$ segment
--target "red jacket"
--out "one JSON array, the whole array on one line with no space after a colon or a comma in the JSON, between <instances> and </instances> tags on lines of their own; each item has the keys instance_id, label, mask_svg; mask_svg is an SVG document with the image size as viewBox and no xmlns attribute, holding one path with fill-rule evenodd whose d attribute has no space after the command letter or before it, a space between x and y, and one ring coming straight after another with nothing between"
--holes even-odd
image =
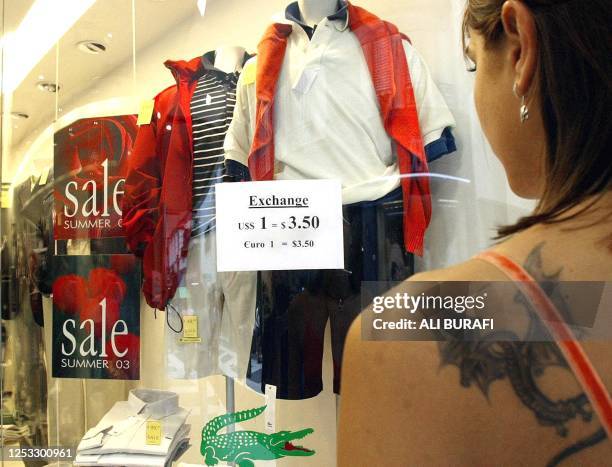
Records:
<instances>
[{"instance_id":1,"label":"red jacket","mask_svg":"<svg viewBox=\"0 0 612 467\"><path fill-rule=\"evenodd\" d=\"M123 205L123 223L129 247L134 253L143 258L143 271L144 275L143 292L148 304L153 308L164 309L175 293L186 267L186 260L191 233L192 213L192 179L193 151L190 103L197 84L197 79L204 72L201 56L188 61L168 61L164 64L172 71L177 83L158 94L155 98L153 116L150 124L140 125L132 157L129 162Z\"/></svg>"}]
</instances>

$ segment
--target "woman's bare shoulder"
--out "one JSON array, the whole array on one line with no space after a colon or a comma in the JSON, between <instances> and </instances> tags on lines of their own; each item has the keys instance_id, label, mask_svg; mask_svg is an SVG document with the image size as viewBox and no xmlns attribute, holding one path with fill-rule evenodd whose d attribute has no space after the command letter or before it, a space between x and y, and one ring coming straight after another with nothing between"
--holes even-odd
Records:
<instances>
[{"instance_id":1,"label":"woman's bare shoulder","mask_svg":"<svg viewBox=\"0 0 612 467\"><path fill-rule=\"evenodd\" d=\"M455 458L459 464L480 465L486 460L500 464L545 464L571 455L573 461L594 464L609 455L612 443L602 440L596 418L579 415L590 410L582 389L566 366L554 342L517 342L500 345L490 341L452 342L373 342L362 339L361 320L356 320L348 335L343 362L343 384L339 441L339 465L353 465L356 458L373 465L382 458L411 460L414 464L437 464L442 459ZM495 246L495 250L504 254L529 271L536 280L574 280L579 277L604 277L607 269L603 254L592 254L588 251L576 261L567 260L572 254L564 244L567 239L530 233ZM471 259L455 266L418 274L395 288L400 291L419 292L420 283L462 281L472 282L509 281L505 274L484 260ZM587 344L586 349L601 372L606 384L611 384L610 342L598 346ZM524 302L513 297L501 299L497 305L505 308L514 307L519 311ZM479 445L476 456L465 450L466 445ZM571 412L565 411L564 404L569 400L577 404ZM378 432L377 426L384 426L385 430ZM503 437L503 446L497 442Z\"/></svg>"}]
</instances>

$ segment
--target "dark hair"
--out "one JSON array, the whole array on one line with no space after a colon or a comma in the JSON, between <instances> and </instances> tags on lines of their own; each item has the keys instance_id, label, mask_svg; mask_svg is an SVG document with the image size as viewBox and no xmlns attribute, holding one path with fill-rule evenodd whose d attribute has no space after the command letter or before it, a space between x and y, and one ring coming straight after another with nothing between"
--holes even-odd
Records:
<instances>
[{"instance_id":1,"label":"dark hair","mask_svg":"<svg viewBox=\"0 0 612 467\"><path fill-rule=\"evenodd\" d=\"M515 225L501 227L498 232L500 238L522 231L536 224L561 222L573 216L563 215L588 198L602 196L612 188L612 118L610 114L612 107L612 64L610 57L612 46L612 9L609 0L521 0L532 11L537 29L539 49L537 80L541 98L540 102L547 139L546 175L545 188L534 213L519 220ZM484 37L486 47L494 47L503 38L504 32L501 20L501 13L504 0L468 0L463 23L464 37L470 28Z\"/></svg>"}]
</instances>

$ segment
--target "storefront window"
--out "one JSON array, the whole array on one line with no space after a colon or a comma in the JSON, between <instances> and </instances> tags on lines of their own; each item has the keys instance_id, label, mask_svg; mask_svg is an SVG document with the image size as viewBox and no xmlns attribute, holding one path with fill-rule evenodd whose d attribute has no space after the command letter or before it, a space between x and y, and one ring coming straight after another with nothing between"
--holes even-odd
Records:
<instances>
[{"instance_id":1,"label":"storefront window","mask_svg":"<svg viewBox=\"0 0 612 467\"><path fill-rule=\"evenodd\" d=\"M299 10L304 2L171 0L4 0L3 6L2 61L2 423L3 465L225 465L334 466L344 339L362 308L361 288L364 281L400 282L413 274L464 260L489 244L493 226L515 219L532 206L510 195L501 167L480 134L460 44L463 1L357 1L357 5L396 25L411 41L392 33L380 43L368 42L367 30L376 24L367 13L340 0L331 14L315 18ZM403 89L389 102L386 85Z\"/></svg>"}]
</instances>

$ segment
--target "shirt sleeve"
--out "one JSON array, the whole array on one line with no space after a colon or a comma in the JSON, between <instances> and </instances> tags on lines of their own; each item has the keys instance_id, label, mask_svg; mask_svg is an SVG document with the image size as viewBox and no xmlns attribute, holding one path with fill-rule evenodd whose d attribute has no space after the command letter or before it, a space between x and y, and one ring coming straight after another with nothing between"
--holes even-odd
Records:
<instances>
[{"instance_id":1,"label":"shirt sleeve","mask_svg":"<svg viewBox=\"0 0 612 467\"><path fill-rule=\"evenodd\" d=\"M252 143L254 127L256 100L254 79L256 66L255 57L247 62L237 84L236 95L236 103L232 120L227 132L224 143L225 160L228 175L232 181L246 181L250 179L248 168L248 157Z\"/></svg>"},{"instance_id":2,"label":"shirt sleeve","mask_svg":"<svg viewBox=\"0 0 612 467\"><path fill-rule=\"evenodd\" d=\"M456 126L456 122L447 105L441 93L433 80L425 62L413 46L407 41L403 41L416 102L420 127L427 157L430 162L456 150L455 142L451 130Z\"/></svg>"}]
</instances>

